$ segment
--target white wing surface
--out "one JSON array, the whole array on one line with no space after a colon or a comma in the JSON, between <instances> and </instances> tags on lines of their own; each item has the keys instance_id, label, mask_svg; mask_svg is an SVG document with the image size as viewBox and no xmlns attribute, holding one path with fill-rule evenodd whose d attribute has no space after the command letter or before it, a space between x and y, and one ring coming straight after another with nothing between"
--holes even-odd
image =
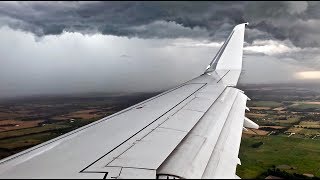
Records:
<instances>
[{"instance_id":1,"label":"white wing surface","mask_svg":"<svg viewBox=\"0 0 320 180\"><path fill-rule=\"evenodd\" d=\"M4 159L0 161L0 178L97 178L101 179L110 178L234 178L237 164L241 164L238 156L243 126L254 128L259 127L245 116L246 102L248 98L242 91L235 88L241 72L243 44L245 24L241 24L236 26L204 74L179 86L133 106L83 127Z\"/></svg>"}]
</instances>

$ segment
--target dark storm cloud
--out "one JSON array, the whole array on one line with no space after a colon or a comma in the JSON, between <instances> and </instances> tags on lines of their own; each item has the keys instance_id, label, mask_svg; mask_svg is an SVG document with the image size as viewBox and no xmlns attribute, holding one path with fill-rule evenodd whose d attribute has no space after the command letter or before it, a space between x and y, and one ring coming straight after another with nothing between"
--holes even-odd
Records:
<instances>
[{"instance_id":1,"label":"dark storm cloud","mask_svg":"<svg viewBox=\"0 0 320 180\"><path fill-rule=\"evenodd\" d=\"M251 42L255 39L272 39L282 40L289 39L295 46L302 47L311 47L318 46L320 42L320 32L314 23L319 24L320 12L319 14L320 3L316 2L5 2L0 4L0 24L6 24L13 28L20 29L32 32L38 36L53 34L60 34L64 31L87 33L94 33L99 32L106 34L131 37L136 36L143 38L168 38L183 37L202 38L219 40L223 40L235 24L246 22L250 22L250 30L247 37L247 41ZM317 22L310 22L313 18ZM305 33L309 35L300 35Z\"/></svg>"},{"instance_id":2,"label":"dark storm cloud","mask_svg":"<svg viewBox=\"0 0 320 180\"><path fill-rule=\"evenodd\" d=\"M319 51L320 35L320 15L319 11L320 3L316 2L0 2L0 98L29 95L77 93L86 92L136 92L159 91L173 87L197 76L203 72L235 24L249 21L250 25L246 29L246 42L244 48L244 70L248 72L243 77L241 82L251 82L255 83L295 81L294 74L299 71L318 70L320 57Z\"/></svg>"}]
</instances>

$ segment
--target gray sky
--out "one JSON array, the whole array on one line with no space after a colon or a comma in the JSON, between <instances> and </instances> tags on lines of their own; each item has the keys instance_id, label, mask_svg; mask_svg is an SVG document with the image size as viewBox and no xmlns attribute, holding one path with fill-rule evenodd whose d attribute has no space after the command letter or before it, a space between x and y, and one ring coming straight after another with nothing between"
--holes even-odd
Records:
<instances>
[{"instance_id":1,"label":"gray sky","mask_svg":"<svg viewBox=\"0 0 320 180\"><path fill-rule=\"evenodd\" d=\"M91 92L133 92L158 91L168 89L197 76L203 72L236 23L250 22L246 31L244 55L244 72L241 77L240 83L303 82L307 81L320 82L320 53L319 49L320 39L320 2L298 2L0 2L0 97L7 97L27 95Z\"/></svg>"}]
</instances>

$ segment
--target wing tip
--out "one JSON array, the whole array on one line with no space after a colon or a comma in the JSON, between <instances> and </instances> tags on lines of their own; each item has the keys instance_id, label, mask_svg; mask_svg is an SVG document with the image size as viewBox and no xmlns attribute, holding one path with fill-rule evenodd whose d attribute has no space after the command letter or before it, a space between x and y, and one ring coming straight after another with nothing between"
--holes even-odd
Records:
<instances>
[{"instance_id":1,"label":"wing tip","mask_svg":"<svg viewBox=\"0 0 320 180\"><path fill-rule=\"evenodd\" d=\"M224 43L215 56L211 62L206 69L204 73L212 72L213 71L217 69L230 69L228 68L234 69L241 70L242 68L242 52L241 53L241 55L238 56L241 57L237 62L237 66L234 65L234 61L233 63L227 62L221 64L225 64L223 66L219 68L219 62L221 65L220 58L224 52L225 54L225 48L227 48L230 39L234 36L234 32L240 31L243 35L242 40L243 42L245 26L249 24L248 22L244 22L246 23L242 23L235 26L230 34ZM241 50L242 51L243 45L242 44ZM237 53L239 54L239 52Z\"/></svg>"},{"instance_id":2,"label":"wing tip","mask_svg":"<svg viewBox=\"0 0 320 180\"><path fill-rule=\"evenodd\" d=\"M234 29L238 28L238 27L242 26L246 27L244 26L249 25L249 22L244 22L246 23L241 23L235 26Z\"/></svg>"}]
</instances>

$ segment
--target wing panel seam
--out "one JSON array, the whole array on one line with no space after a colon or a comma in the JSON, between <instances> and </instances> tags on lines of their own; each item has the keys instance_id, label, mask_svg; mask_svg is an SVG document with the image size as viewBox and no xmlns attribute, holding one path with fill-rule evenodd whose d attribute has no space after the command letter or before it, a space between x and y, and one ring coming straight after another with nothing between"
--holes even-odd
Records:
<instances>
[{"instance_id":1,"label":"wing panel seam","mask_svg":"<svg viewBox=\"0 0 320 180\"><path fill-rule=\"evenodd\" d=\"M173 109L179 105L184 101L193 95L206 85L208 84L206 83L200 83L203 84L202 86L188 96L184 99L171 108L167 111L165 112L160 116L146 126L141 129L130 137L121 143L117 146L101 157L99 158L95 161L80 171L80 173L83 173L88 168L103 158L116 149L133 137L139 133L152 124L169 112Z\"/></svg>"}]
</instances>

